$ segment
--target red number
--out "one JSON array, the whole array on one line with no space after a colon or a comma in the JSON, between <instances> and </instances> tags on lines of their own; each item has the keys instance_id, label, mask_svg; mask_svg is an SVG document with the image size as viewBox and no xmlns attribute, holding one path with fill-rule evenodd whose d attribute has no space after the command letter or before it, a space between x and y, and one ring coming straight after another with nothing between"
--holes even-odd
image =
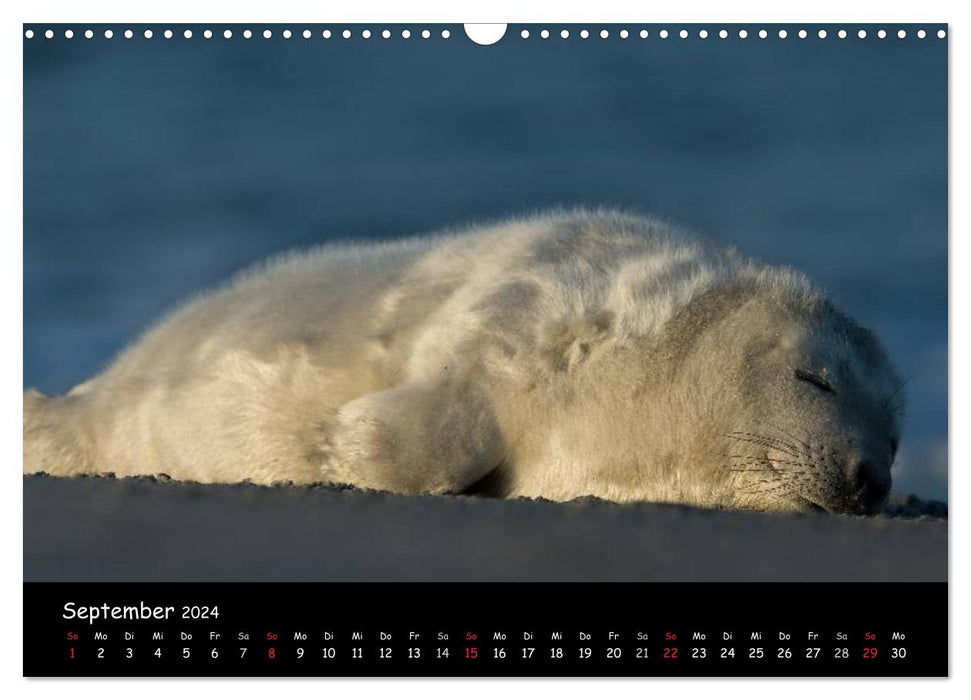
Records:
<instances>
[{"instance_id":1,"label":"red number","mask_svg":"<svg viewBox=\"0 0 971 700\"><path fill-rule=\"evenodd\" d=\"M877 657L878 653L878 649L874 647L864 648L863 653L863 658L868 659L873 659Z\"/></svg>"},{"instance_id":2,"label":"red number","mask_svg":"<svg viewBox=\"0 0 971 700\"><path fill-rule=\"evenodd\" d=\"M465 657L471 659L476 659L478 656L478 652L477 647L467 647L465 650Z\"/></svg>"},{"instance_id":3,"label":"red number","mask_svg":"<svg viewBox=\"0 0 971 700\"><path fill-rule=\"evenodd\" d=\"M674 659L678 658L678 648L676 647L663 648L663 658L670 659Z\"/></svg>"},{"instance_id":4,"label":"red number","mask_svg":"<svg viewBox=\"0 0 971 700\"><path fill-rule=\"evenodd\" d=\"M275 648L271 647L268 650L268 658L273 659L276 657Z\"/></svg>"},{"instance_id":5,"label":"red number","mask_svg":"<svg viewBox=\"0 0 971 700\"><path fill-rule=\"evenodd\" d=\"M71 659L75 658L75 651L73 647L71 647L70 650L70 657Z\"/></svg>"}]
</instances>

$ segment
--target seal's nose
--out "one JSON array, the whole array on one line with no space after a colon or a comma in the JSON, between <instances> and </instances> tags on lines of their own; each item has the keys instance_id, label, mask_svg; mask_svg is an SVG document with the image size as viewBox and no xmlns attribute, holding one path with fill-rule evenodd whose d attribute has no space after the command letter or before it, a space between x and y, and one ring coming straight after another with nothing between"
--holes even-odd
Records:
<instances>
[{"instance_id":1,"label":"seal's nose","mask_svg":"<svg viewBox=\"0 0 971 700\"><path fill-rule=\"evenodd\" d=\"M884 504L889 494L891 483L889 472L889 467L881 469L877 462L865 459L854 459L847 464L847 497L857 511L871 513L878 511Z\"/></svg>"}]
</instances>

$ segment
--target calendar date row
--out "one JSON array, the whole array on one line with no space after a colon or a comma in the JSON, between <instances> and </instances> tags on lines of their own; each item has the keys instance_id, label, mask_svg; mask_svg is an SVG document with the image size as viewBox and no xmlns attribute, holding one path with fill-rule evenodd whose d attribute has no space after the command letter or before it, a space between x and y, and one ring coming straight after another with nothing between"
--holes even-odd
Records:
<instances>
[{"instance_id":1,"label":"calendar date row","mask_svg":"<svg viewBox=\"0 0 971 700\"><path fill-rule=\"evenodd\" d=\"M717 659L729 661L740 659L755 661L771 658L779 660L831 658L838 661L854 658L873 660L883 657L902 660L907 658L907 646L838 646L834 647L814 646L664 646L604 647L582 646L573 647L561 646L542 647L530 646L436 646L376 647L354 646L350 647L287 645L251 646L158 646L149 644L142 646L70 646L66 652L71 659L87 658L104 659L114 656L129 660L141 657L217 660L229 658L247 661L280 659L333 661L338 659L387 661L394 659L406 659L412 661L462 659L472 661L486 658L496 661L517 659L523 661L543 658L554 661L572 659L582 661L597 658L611 660L630 658L638 660L659 659L664 661Z\"/></svg>"}]
</instances>

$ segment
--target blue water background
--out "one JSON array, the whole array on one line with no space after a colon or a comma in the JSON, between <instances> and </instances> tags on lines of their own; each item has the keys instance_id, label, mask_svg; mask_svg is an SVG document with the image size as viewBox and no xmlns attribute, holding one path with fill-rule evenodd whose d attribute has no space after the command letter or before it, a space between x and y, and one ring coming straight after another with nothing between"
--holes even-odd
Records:
<instances>
[{"instance_id":1,"label":"blue water background","mask_svg":"<svg viewBox=\"0 0 971 700\"><path fill-rule=\"evenodd\" d=\"M878 332L907 380L910 401L895 488L933 498L946 498L947 422L947 172L946 41L909 39L853 39L796 39L738 39L657 39L627 39L571 38L521 39L516 27L495 47L477 47L455 26L450 39L397 38L341 38L304 40L260 37L203 40L198 26L193 39L163 39L158 25L153 40L135 39L79 39L84 27L74 26L75 39L24 41L24 385L60 393L102 369L120 349L168 308L270 253L340 238L389 238L561 204L612 204L661 215L735 245L766 261L797 266L821 284L843 308Z\"/></svg>"}]
</instances>

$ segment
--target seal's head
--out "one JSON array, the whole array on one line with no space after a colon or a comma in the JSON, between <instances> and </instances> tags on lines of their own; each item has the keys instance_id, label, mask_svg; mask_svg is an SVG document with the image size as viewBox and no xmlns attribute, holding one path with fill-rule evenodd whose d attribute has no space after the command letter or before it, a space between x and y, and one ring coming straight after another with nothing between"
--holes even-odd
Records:
<instances>
[{"instance_id":1,"label":"seal's head","mask_svg":"<svg viewBox=\"0 0 971 700\"><path fill-rule=\"evenodd\" d=\"M709 395L720 407L708 426L714 433L706 444L712 452L712 469L724 470L721 480L730 496L724 500L736 507L769 510L820 510L845 513L870 514L884 509L891 486L891 470L899 443L903 398L902 384L873 333L856 324L824 298L792 284L782 284L766 293L765 288L740 295L741 303L722 302L723 313L708 328L698 348L708 366Z\"/></svg>"}]
</instances>

